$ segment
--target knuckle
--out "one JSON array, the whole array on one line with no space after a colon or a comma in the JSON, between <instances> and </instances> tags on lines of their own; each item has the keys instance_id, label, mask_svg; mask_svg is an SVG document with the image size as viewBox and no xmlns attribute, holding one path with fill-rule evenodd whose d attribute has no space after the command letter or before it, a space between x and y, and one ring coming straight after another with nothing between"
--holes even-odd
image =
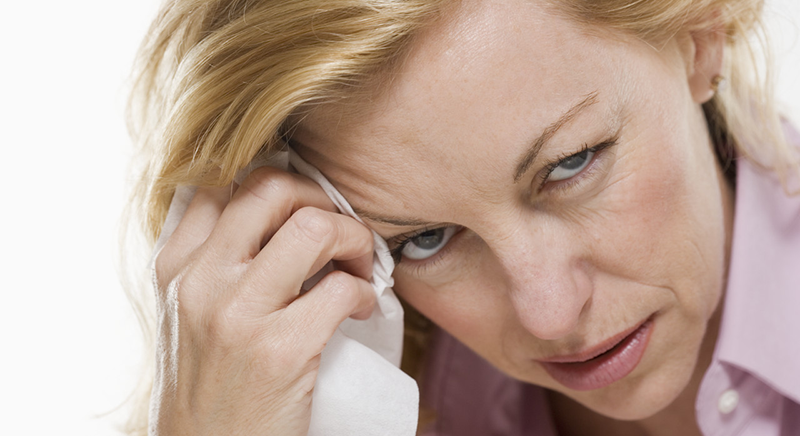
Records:
<instances>
[{"instance_id":1,"label":"knuckle","mask_svg":"<svg viewBox=\"0 0 800 436\"><path fill-rule=\"evenodd\" d=\"M189 265L180 272L178 274L168 286L165 304L171 306L182 325L194 325L202 313L207 295L208 280L197 274L195 265Z\"/></svg>"},{"instance_id":2,"label":"knuckle","mask_svg":"<svg viewBox=\"0 0 800 436\"><path fill-rule=\"evenodd\" d=\"M176 247L175 237L171 237L157 254L154 260L153 266L155 271L155 276L159 291L163 291L164 287L168 285L179 272L186 260L180 256Z\"/></svg>"},{"instance_id":3,"label":"knuckle","mask_svg":"<svg viewBox=\"0 0 800 436\"><path fill-rule=\"evenodd\" d=\"M243 182L242 187L261 200L270 202L271 205L280 204L293 203L297 197L297 185L293 175L285 171L272 167L260 167L252 172Z\"/></svg>"},{"instance_id":4,"label":"knuckle","mask_svg":"<svg viewBox=\"0 0 800 436\"><path fill-rule=\"evenodd\" d=\"M328 214L321 210L311 207L304 207L295 212L290 219L298 237L310 240L317 243L321 243L334 236L337 229L337 224Z\"/></svg>"},{"instance_id":5,"label":"knuckle","mask_svg":"<svg viewBox=\"0 0 800 436\"><path fill-rule=\"evenodd\" d=\"M242 334L242 329L236 326L236 314L230 309L232 308L228 305L207 311L203 317L201 330L204 337L207 342L214 345L226 347L230 344L234 344L247 341L240 337Z\"/></svg>"},{"instance_id":6,"label":"knuckle","mask_svg":"<svg viewBox=\"0 0 800 436\"><path fill-rule=\"evenodd\" d=\"M204 325L209 312L214 306L215 302L219 301L219 295L225 293L237 278L236 272L218 266L213 262L199 258L191 261L179 270L172 280L166 285L165 294L165 304L171 304L175 306L175 311L182 323L193 328Z\"/></svg>"},{"instance_id":7,"label":"knuckle","mask_svg":"<svg viewBox=\"0 0 800 436\"><path fill-rule=\"evenodd\" d=\"M362 224L358 228L357 235L353 235L353 240L360 242L359 247L359 252L363 254L367 254L373 252L374 248L374 240L372 232L369 228Z\"/></svg>"},{"instance_id":8,"label":"knuckle","mask_svg":"<svg viewBox=\"0 0 800 436\"><path fill-rule=\"evenodd\" d=\"M212 350L226 354L247 352L255 349L254 345L260 341L264 333L263 324L252 317L250 311L242 302L235 298L218 303L204 309L196 325L198 336L205 349ZM267 320L268 316L260 321Z\"/></svg>"},{"instance_id":9,"label":"knuckle","mask_svg":"<svg viewBox=\"0 0 800 436\"><path fill-rule=\"evenodd\" d=\"M260 342L259 347L261 359L268 367L285 371L288 369L301 367L307 359L300 351L301 347L290 339L298 335L285 332L276 332Z\"/></svg>"},{"instance_id":10,"label":"knuckle","mask_svg":"<svg viewBox=\"0 0 800 436\"><path fill-rule=\"evenodd\" d=\"M324 278L325 282L326 298L332 305L340 307L346 310L352 310L356 308L359 302L359 285L355 277L342 271L333 271Z\"/></svg>"}]
</instances>

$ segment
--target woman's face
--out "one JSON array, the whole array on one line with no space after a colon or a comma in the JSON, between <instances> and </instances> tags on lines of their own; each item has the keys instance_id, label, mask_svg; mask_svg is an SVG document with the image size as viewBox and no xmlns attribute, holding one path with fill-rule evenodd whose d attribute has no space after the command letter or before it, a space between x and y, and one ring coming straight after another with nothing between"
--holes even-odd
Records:
<instances>
[{"instance_id":1,"label":"woman's face","mask_svg":"<svg viewBox=\"0 0 800 436\"><path fill-rule=\"evenodd\" d=\"M580 30L581 26L545 13L532 2L486 2L475 3L416 39L402 66L383 82L383 91L357 103L321 106L304 117L293 139L300 154L324 172L372 228L388 240L401 259L395 273L396 291L423 314L510 376L559 391L597 412L620 419L641 419L665 408L685 388L694 370L705 332L722 296L730 222L729 192L713 154L699 103L711 94L690 86L702 48L696 50L691 38L656 49L633 38ZM586 360L625 338L622 344L588 364L544 364L542 360Z\"/></svg>"}]
</instances>

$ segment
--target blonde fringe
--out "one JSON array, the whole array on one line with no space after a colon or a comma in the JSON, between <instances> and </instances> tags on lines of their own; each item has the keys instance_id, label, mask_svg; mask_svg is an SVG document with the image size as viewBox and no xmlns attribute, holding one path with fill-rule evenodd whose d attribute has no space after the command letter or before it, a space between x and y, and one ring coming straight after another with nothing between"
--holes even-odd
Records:
<instances>
[{"instance_id":1,"label":"blonde fringe","mask_svg":"<svg viewBox=\"0 0 800 436\"><path fill-rule=\"evenodd\" d=\"M344 100L366 89L364 85L397 60L412 37L442 14L445 5L458 4L458 0L166 0L141 46L133 76L127 123L137 154L130 171L136 176L120 240L126 255L120 260L123 283L141 324L147 356L139 388L132 397L130 419L124 431L130 435L146 435L154 346L154 297L145 265L162 225L177 185L222 186L230 183L236 173L258 155L271 152L280 146L290 116L303 107L317 103ZM728 49L723 73L731 84L705 106L713 135L735 147L735 153L775 172L784 183L800 172L798 157L788 146L774 105L770 69L757 70L763 58L769 66L769 52L760 20L764 0L547 0L560 13L589 25L610 26L633 34L648 42L666 41L683 30L708 28L710 18L723 21ZM403 367L418 376L430 326L410 309L406 345L410 349Z\"/></svg>"},{"instance_id":2,"label":"blonde fringe","mask_svg":"<svg viewBox=\"0 0 800 436\"><path fill-rule=\"evenodd\" d=\"M312 1L240 1L230 2L174 1L166 5L150 32L153 37L143 49L142 70L139 74L134 95L131 130L138 133L137 141L150 157L143 188L143 209L147 211L146 232L152 241L158 235L175 187L180 184L222 185L232 182L235 173L260 153L268 153L280 145L280 135L286 120L299 106L350 95L354 87L396 55L408 38L436 8L436 2L425 1L411 2L376 1L368 4L356 0Z\"/></svg>"}]
</instances>

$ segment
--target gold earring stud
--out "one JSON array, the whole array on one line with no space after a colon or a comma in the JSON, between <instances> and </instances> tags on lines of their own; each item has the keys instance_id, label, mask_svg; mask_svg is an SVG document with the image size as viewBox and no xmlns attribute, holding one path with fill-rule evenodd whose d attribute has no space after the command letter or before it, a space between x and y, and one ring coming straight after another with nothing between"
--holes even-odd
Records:
<instances>
[{"instance_id":1,"label":"gold earring stud","mask_svg":"<svg viewBox=\"0 0 800 436\"><path fill-rule=\"evenodd\" d=\"M724 91L727 86L727 79L723 76L718 74L713 77L711 81L711 87L712 91L717 92Z\"/></svg>"}]
</instances>

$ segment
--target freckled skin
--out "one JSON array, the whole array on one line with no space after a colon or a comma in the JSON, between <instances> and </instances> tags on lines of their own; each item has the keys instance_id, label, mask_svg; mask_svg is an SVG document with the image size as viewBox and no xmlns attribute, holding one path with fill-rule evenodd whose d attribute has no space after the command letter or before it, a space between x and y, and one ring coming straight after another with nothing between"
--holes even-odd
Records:
<instances>
[{"instance_id":1,"label":"freckled skin","mask_svg":"<svg viewBox=\"0 0 800 436\"><path fill-rule=\"evenodd\" d=\"M624 34L610 40L584 32L575 24L548 14L533 2L479 2L459 11L455 19L433 28L416 41L407 60L378 98L363 103L358 117L348 115L346 107L321 106L303 120L295 136L301 154L323 171L356 207L387 216L410 217L465 227L440 253L424 263L403 261L395 273L397 292L421 312L510 376L555 390L599 415L626 420L644 420L684 413L693 408L690 379L702 373L716 338L705 335L722 298L732 218L732 193L715 159L700 105L712 95L692 81L699 74L714 75L696 68L694 61L700 42L687 38L667 43L661 51ZM637 324L655 313L655 328L641 364L628 376L604 388L583 392L573 391L554 381L534 359L580 351ZM544 165L616 136L619 143L597 154L587 170L560 191L554 182L539 190ZM543 129L587 95L597 91L597 101L556 133L518 184L512 181L517 161ZM418 229L370 223L384 237Z\"/></svg>"}]
</instances>

